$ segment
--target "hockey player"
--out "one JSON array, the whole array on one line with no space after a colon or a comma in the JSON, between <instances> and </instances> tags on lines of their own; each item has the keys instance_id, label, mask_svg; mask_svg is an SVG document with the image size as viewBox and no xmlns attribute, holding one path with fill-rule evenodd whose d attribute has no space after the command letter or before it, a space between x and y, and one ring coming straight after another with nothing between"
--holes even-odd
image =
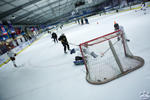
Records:
<instances>
[{"instance_id":1,"label":"hockey player","mask_svg":"<svg viewBox=\"0 0 150 100\"><path fill-rule=\"evenodd\" d=\"M77 20L78 24L80 24L80 20L78 18Z\"/></svg>"},{"instance_id":2,"label":"hockey player","mask_svg":"<svg viewBox=\"0 0 150 100\"><path fill-rule=\"evenodd\" d=\"M126 37L123 26L120 26L118 23L114 22L114 30L116 31L120 30L121 31L123 35L127 42L128 41L129 43L130 40L126 38ZM118 42L120 39L120 37L118 37ZM120 33L121 32L117 33L120 34Z\"/></svg>"},{"instance_id":3,"label":"hockey player","mask_svg":"<svg viewBox=\"0 0 150 100\"><path fill-rule=\"evenodd\" d=\"M60 29L62 29L63 25L64 24L60 25Z\"/></svg>"},{"instance_id":4,"label":"hockey player","mask_svg":"<svg viewBox=\"0 0 150 100\"><path fill-rule=\"evenodd\" d=\"M16 54L10 50L12 48L10 47L9 46L9 51L7 53L8 56L13 63L14 67L17 67L15 60L15 58Z\"/></svg>"},{"instance_id":5,"label":"hockey player","mask_svg":"<svg viewBox=\"0 0 150 100\"><path fill-rule=\"evenodd\" d=\"M146 6L145 2L142 2L141 6L141 10L145 13L143 14L146 14Z\"/></svg>"},{"instance_id":6,"label":"hockey player","mask_svg":"<svg viewBox=\"0 0 150 100\"><path fill-rule=\"evenodd\" d=\"M86 24L89 24L89 22L87 18L85 17L84 19Z\"/></svg>"},{"instance_id":7,"label":"hockey player","mask_svg":"<svg viewBox=\"0 0 150 100\"><path fill-rule=\"evenodd\" d=\"M81 18L81 25L85 24L84 23L83 18Z\"/></svg>"},{"instance_id":8,"label":"hockey player","mask_svg":"<svg viewBox=\"0 0 150 100\"><path fill-rule=\"evenodd\" d=\"M57 35L54 31L52 34L52 39L53 37L55 44L57 42L58 43Z\"/></svg>"},{"instance_id":9,"label":"hockey player","mask_svg":"<svg viewBox=\"0 0 150 100\"><path fill-rule=\"evenodd\" d=\"M66 47L69 51L70 49L70 47L67 40L66 36L63 34L59 37L59 39L57 40L61 41L62 44L64 48L64 53L68 53L66 51Z\"/></svg>"}]
</instances>

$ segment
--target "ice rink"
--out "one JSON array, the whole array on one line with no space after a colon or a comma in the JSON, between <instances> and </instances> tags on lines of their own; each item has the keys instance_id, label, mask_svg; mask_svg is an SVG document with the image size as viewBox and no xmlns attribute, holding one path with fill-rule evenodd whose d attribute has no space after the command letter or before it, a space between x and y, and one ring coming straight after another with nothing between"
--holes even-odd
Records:
<instances>
[{"instance_id":1,"label":"ice rink","mask_svg":"<svg viewBox=\"0 0 150 100\"><path fill-rule=\"evenodd\" d=\"M114 31L113 25L115 21L124 27L127 37L131 40L128 44L131 51L134 55L142 57L145 61L145 65L141 68L133 72L122 77L105 84L101 85L93 85L88 83L85 78L86 74L84 65L78 66L74 66L73 62L75 54L64 54L63 47L61 43L54 43L51 38L50 34L46 34L39 40L34 43L16 57L16 64L22 66L18 68L14 68L11 61L0 68L0 100L140 100L140 93L144 91L150 92L150 8L148 8L146 16L141 10L135 12L135 10L114 14L99 16L99 15L89 18L89 24L83 25L79 25L74 23L63 27L64 28L57 31L58 36L64 32L67 37L69 42L77 45L81 43ZM71 48L77 48L76 46L70 45Z\"/></svg>"}]
</instances>

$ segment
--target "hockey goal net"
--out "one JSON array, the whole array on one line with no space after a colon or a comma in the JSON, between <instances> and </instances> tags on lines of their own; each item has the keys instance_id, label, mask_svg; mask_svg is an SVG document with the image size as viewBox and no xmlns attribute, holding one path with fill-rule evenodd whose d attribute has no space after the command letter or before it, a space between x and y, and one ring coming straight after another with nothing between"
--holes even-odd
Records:
<instances>
[{"instance_id":1,"label":"hockey goal net","mask_svg":"<svg viewBox=\"0 0 150 100\"><path fill-rule=\"evenodd\" d=\"M135 56L131 53L129 49L127 44L127 40L125 39L125 35L119 30L105 35L91 40L80 44L80 49L82 56L83 57L86 69L86 77L87 81L93 84L102 84L108 82L124 75L141 67L144 65L144 61L141 57Z\"/></svg>"}]
</instances>

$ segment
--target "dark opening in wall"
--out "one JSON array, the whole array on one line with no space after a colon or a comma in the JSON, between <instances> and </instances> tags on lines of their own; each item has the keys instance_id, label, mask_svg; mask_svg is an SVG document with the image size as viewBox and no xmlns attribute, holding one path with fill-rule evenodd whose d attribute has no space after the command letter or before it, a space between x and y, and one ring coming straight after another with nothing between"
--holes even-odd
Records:
<instances>
[{"instance_id":1,"label":"dark opening in wall","mask_svg":"<svg viewBox=\"0 0 150 100\"><path fill-rule=\"evenodd\" d=\"M75 3L75 8L85 4L85 2L83 1L79 1Z\"/></svg>"}]
</instances>

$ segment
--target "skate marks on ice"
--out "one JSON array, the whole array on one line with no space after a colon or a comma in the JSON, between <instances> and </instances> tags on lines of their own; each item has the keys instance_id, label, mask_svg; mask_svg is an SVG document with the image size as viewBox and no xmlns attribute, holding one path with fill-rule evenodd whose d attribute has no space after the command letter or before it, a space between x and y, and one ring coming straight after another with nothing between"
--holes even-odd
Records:
<instances>
[{"instance_id":1,"label":"skate marks on ice","mask_svg":"<svg viewBox=\"0 0 150 100\"><path fill-rule=\"evenodd\" d=\"M72 80L73 77L79 78L83 77L83 75L78 73L71 73L71 75L66 75L62 77L64 78L61 78L54 80L55 82L48 81L47 83L34 87L33 87L30 89L25 90L20 92L18 92L13 95L1 98L3 99L1 100L13 100L11 99L15 100L13 99L17 98L28 95L28 94L33 93L37 91L39 91L45 88L48 88L53 85L57 83L61 83L67 80L71 80L70 79Z\"/></svg>"},{"instance_id":2,"label":"skate marks on ice","mask_svg":"<svg viewBox=\"0 0 150 100\"><path fill-rule=\"evenodd\" d=\"M16 65L18 66L13 68L22 68L28 65L25 63L24 63L22 64Z\"/></svg>"},{"instance_id":3,"label":"skate marks on ice","mask_svg":"<svg viewBox=\"0 0 150 100\"><path fill-rule=\"evenodd\" d=\"M72 70L74 70L84 73L86 73L86 70L84 65L81 65L77 66L73 64L73 59L71 63L67 58L66 60L59 62L58 62L54 64L54 61L52 64L50 60L49 63L45 63L37 64L30 61L29 60L27 66L28 68L39 69L43 69L56 68L61 68L61 69L69 65L69 66L73 68ZM65 53L64 55L66 55Z\"/></svg>"},{"instance_id":4,"label":"skate marks on ice","mask_svg":"<svg viewBox=\"0 0 150 100\"><path fill-rule=\"evenodd\" d=\"M39 65L39 63L34 63L30 61L28 61L28 67L33 68L53 68L62 67L68 64L69 64L71 63L67 60L60 61L59 60L60 59L56 59L56 61L50 61L52 60L46 59L46 61L42 61ZM57 62L57 60L59 61Z\"/></svg>"}]
</instances>

